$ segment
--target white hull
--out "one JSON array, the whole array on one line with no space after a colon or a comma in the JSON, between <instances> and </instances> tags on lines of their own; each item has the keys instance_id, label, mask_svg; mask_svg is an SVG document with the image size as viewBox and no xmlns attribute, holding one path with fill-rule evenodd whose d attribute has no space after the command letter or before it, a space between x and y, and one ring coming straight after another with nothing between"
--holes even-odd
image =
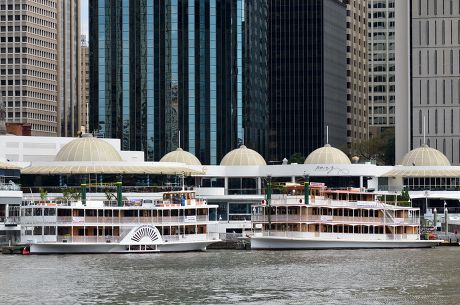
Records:
<instances>
[{"instance_id":1,"label":"white hull","mask_svg":"<svg viewBox=\"0 0 460 305\"><path fill-rule=\"evenodd\" d=\"M178 242L170 242L156 245L156 250L129 250L127 245L107 243L108 244L100 243L44 243L30 244L30 254L63 254L106 253L145 253L168 252L205 251L208 244L217 242L219 240L213 240L211 241Z\"/></svg>"},{"instance_id":2,"label":"white hull","mask_svg":"<svg viewBox=\"0 0 460 305\"><path fill-rule=\"evenodd\" d=\"M319 238L298 238L282 237L267 236L263 237L251 237L251 249L280 249L278 250L287 249L352 249L375 248L424 248L433 247L439 244L442 240L359 240L343 239L339 240Z\"/></svg>"}]
</instances>

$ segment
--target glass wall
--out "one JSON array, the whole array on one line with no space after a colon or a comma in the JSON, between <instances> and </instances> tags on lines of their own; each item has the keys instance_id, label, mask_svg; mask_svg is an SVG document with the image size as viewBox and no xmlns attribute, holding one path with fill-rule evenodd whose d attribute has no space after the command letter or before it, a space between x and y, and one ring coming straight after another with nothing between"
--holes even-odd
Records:
<instances>
[{"instance_id":1,"label":"glass wall","mask_svg":"<svg viewBox=\"0 0 460 305\"><path fill-rule=\"evenodd\" d=\"M243 142L244 87L243 83L244 0L170 0L164 1L142 0L138 1L122 0L113 1L100 0L90 3L90 29L92 36L90 43L90 62L96 65L91 75L98 81L92 82L90 98L90 130L97 129L105 137L122 138L122 150L143 150L147 160L158 160L164 155L180 146L194 154L205 164L217 164L225 154Z\"/></svg>"}]
</instances>

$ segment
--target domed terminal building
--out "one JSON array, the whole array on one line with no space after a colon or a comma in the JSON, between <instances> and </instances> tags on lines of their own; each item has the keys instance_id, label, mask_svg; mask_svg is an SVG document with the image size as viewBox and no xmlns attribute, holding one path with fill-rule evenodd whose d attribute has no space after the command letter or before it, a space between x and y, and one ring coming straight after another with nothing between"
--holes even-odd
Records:
<instances>
[{"instance_id":1,"label":"domed terminal building","mask_svg":"<svg viewBox=\"0 0 460 305\"><path fill-rule=\"evenodd\" d=\"M456 166L452 166L447 157L440 151L423 144L423 145L410 151L404 156L399 165L396 166L383 176L393 179L393 184L403 185L410 190L420 190L442 188L460 188L460 168Z\"/></svg>"},{"instance_id":2,"label":"domed terminal building","mask_svg":"<svg viewBox=\"0 0 460 305\"><path fill-rule=\"evenodd\" d=\"M184 162L180 163L176 161L151 162L123 160L121 154L113 146L103 139L95 138L87 134L82 137L74 139L63 146L56 155L53 162L32 162L31 166L24 168L21 172L25 179L29 178L34 180L38 177L41 181L29 182L30 184L47 185L61 185L85 183L92 183L113 182L118 180L123 176L124 180L128 179L133 185L144 185L146 179L149 186L150 175L189 175L202 173L202 167L191 167ZM200 165L199 161L191 159L189 155L189 157L195 164Z\"/></svg>"},{"instance_id":3,"label":"domed terminal building","mask_svg":"<svg viewBox=\"0 0 460 305\"><path fill-rule=\"evenodd\" d=\"M179 147L175 150L170 152L163 156L160 160L160 162L174 162L183 163L189 165L195 165L200 166L202 165L200 161L196 156L189 152L183 150L183 149Z\"/></svg>"},{"instance_id":4,"label":"domed terminal building","mask_svg":"<svg viewBox=\"0 0 460 305\"><path fill-rule=\"evenodd\" d=\"M331 146L330 144L326 144L326 145L322 147L315 150L308 155L303 164L341 164L346 165L351 164L350 160L346 154L340 150Z\"/></svg>"}]
</instances>

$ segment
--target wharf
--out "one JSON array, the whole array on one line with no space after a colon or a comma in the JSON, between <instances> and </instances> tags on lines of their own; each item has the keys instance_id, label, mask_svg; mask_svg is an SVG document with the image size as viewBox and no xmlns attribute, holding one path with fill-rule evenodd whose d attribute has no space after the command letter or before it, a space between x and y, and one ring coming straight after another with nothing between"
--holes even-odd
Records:
<instances>
[{"instance_id":1,"label":"wharf","mask_svg":"<svg viewBox=\"0 0 460 305\"><path fill-rule=\"evenodd\" d=\"M251 248L251 243L249 239L247 238L239 238L237 239L225 240L208 245L207 248L208 250L223 249L227 249L246 250L250 250Z\"/></svg>"},{"instance_id":2,"label":"wharf","mask_svg":"<svg viewBox=\"0 0 460 305\"><path fill-rule=\"evenodd\" d=\"M1 253L4 254L22 254L22 250L27 246L25 245L15 245L13 246L2 246L1 249Z\"/></svg>"}]
</instances>

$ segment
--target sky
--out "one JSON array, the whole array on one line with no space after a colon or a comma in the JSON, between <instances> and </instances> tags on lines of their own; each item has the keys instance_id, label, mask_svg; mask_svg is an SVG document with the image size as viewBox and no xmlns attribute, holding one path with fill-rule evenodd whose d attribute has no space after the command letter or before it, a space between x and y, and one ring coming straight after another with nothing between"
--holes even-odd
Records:
<instances>
[{"instance_id":1,"label":"sky","mask_svg":"<svg viewBox=\"0 0 460 305\"><path fill-rule=\"evenodd\" d=\"M90 0L81 0L81 35L86 35L89 42L89 35L88 37L89 29L89 20L88 1Z\"/></svg>"}]
</instances>

